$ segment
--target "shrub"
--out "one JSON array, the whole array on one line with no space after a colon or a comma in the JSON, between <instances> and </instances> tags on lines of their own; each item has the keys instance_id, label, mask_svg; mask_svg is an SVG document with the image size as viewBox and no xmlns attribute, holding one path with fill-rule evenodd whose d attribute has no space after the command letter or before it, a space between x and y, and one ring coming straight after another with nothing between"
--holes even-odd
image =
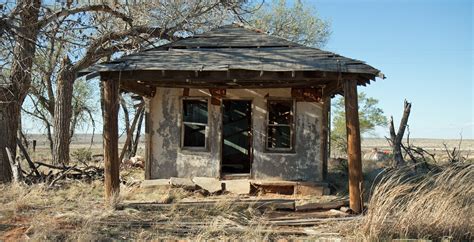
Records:
<instances>
[{"instance_id":1,"label":"shrub","mask_svg":"<svg viewBox=\"0 0 474 242\"><path fill-rule=\"evenodd\" d=\"M89 149L83 148L81 148L75 151L71 154L74 159L79 162L84 163L92 160L92 153Z\"/></svg>"}]
</instances>

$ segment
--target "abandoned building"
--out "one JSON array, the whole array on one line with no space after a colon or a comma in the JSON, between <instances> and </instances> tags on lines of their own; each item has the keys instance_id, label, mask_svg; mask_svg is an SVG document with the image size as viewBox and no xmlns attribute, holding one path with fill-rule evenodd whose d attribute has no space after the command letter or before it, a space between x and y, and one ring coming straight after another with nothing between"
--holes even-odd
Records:
<instances>
[{"instance_id":1,"label":"abandoned building","mask_svg":"<svg viewBox=\"0 0 474 242\"><path fill-rule=\"evenodd\" d=\"M377 77L383 78L383 73L359 60L347 58L330 52L304 46L248 28L235 25L228 25L194 36L149 49L98 65L86 71L99 73L105 87L106 109L104 120L104 142L106 169L110 176L118 177L117 136L117 95L119 88L146 97L146 179L155 179L175 177L210 177L229 180L235 177L262 180L298 181L323 182L327 170L328 146L328 118L331 97L337 94L345 94L348 132L349 161L351 170L350 179L355 179L351 185L353 190L358 188L361 177L360 162L360 135L357 108L357 85L365 85ZM106 178L106 186L116 186L117 181Z\"/></svg>"}]
</instances>

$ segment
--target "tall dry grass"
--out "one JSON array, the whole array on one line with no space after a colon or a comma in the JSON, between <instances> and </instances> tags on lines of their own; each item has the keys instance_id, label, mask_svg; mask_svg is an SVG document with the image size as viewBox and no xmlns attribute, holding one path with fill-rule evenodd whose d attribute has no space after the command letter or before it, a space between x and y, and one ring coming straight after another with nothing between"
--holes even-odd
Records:
<instances>
[{"instance_id":1,"label":"tall dry grass","mask_svg":"<svg viewBox=\"0 0 474 242\"><path fill-rule=\"evenodd\" d=\"M454 164L443 167L436 173L415 174L411 168L405 168L387 172L374 187L372 193L367 212L362 225L362 231L369 240L385 238L418 238L433 239L450 238L471 240L474 234L473 213L474 187L474 164Z\"/></svg>"}]
</instances>

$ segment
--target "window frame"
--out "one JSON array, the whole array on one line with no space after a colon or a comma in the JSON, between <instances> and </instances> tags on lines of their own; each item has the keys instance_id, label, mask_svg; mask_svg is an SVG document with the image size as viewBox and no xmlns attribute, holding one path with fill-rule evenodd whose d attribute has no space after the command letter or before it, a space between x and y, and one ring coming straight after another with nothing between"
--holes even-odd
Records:
<instances>
[{"instance_id":1,"label":"window frame","mask_svg":"<svg viewBox=\"0 0 474 242\"><path fill-rule=\"evenodd\" d=\"M180 107L179 112L180 120L179 118L180 124L179 122L180 128L180 149L184 151L195 151L208 152L209 150L209 140L210 110L210 98L208 97L202 96L182 96L180 99ZM184 101L186 100L205 100L207 103L207 123L205 124L201 123L189 122L185 122L184 119ZM193 146L186 146L184 145L185 135L185 124L197 125L201 126L205 126L205 140L204 145L203 147Z\"/></svg>"},{"instance_id":2,"label":"window frame","mask_svg":"<svg viewBox=\"0 0 474 242\"><path fill-rule=\"evenodd\" d=\"M293 98L284 98L272 97L266 99L266 110L265 131L265 135L264 143L265 151L269 153L295 153L295 134L296 128L295 124L296 110L296 100ZM269 124L270 118L270 102L274 101L282 101L291 102L292 107L291 112L291 122L289 125L281 124ZM290 148L273 148L269 147L268 142L269 135L268 134L270 127L290 127Z\"/></svg>"}]
</instances>

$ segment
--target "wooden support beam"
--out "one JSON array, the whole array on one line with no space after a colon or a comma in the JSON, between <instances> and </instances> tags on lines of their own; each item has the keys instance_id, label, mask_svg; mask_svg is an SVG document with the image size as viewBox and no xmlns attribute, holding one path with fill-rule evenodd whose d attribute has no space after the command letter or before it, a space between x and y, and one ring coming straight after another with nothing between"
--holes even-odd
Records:
<instances>
[{"instance_id":1,"label":"wooden support beam","mask_svg":"<svg viewBox=\"0 0 474 242\"><path fill-rule=\"evenodd\" d=\"M220 106L222 98L224 98L226 94L226 89L224 88L210 88L209 91L211 95L211 104Z\"/></svg>"},{"instance_id":2,"label":"wooden support beam","mask_svg":"<svg viewBox=\"0 0 474 242\"><path fill-rule=\"evenodd\" d=\"M146 180L151 179L151 174L152 154L152 143L150 130L152 123L151 124L150 109L150 105L151 101L148 97L144 99L145 103L145 178ZM189 88L188 90L188 95L189 93Z\"/></svg>"},{"instance_id":3,"label":"wooden support beam","mask_svg":"<svg viewBox=\"0 0 474 242\"><path fill-rule=\"evenodd\" d=\"M322 118L321 123L322 123L320 152L322 164L322 174L323 180L326 180L328 171L328 167L329 149L328 150L329 142L329 115L331 102L331 98L326 96L323 100Z\"/></svg>"},{"instance_id":4,"label":"wooden support beam","mask_svg":"<svg viewBox=\"0 0 474 242\"><path fill-rule=\"evenodd\" d=\"M337 94L342 94L342 92L341 92L343 88L339 80L338 81L334 81L329 83L323 90L323 97L332 97Z\"/></svg>"},{"instance_id":5,"label":"wooden support beam","mask_svg":"<svg viewBox=\"0 0 474 242\"><path fill-rule=\"evenodd\" d=\"M293 88L291 89L291 93L292 97L296 99L296 101L315 102L320 102L322 97L322 89L323 88L320 87L316 88Z\"/></svg>"},{"instance_id":6,"label":"wooden support beam","mask_svg":"<svg viewBox=\"0 0 474 242\"><path fill-rule=\"evenodd\" d=\"M140 71L105 72L101 73L106 79L112 79L124 81L136 81L151 82L159 85L163 83L172 83L174 82L188 80L187 84L202 83L212 83L223 84L237 80L237 82L247 81L247 84L252 83L257 81L263 83L271 84L275 81L282 81L293 82L298 81L317 84L325 84L339 80L357 79L357 74L346 73L340 74L335 72L301 71L296 72L288 71L263 72L259 71L241 70L215 71L199 71L197 76L195 71L167 71L165 76L161 71L143 70Z\"/></svg>"},{"instance_id":7,"label":"wooden support beam","mask_svg":"<svg viewBox=\"0 0 474 242\"><path fill-rule=\"evenodd\" d=\"M156 89L155 87L151 87L144 84L139 83L136 81L121 81L120 84L120 88L124 90L132 92L138 94L142 96L149 97L153 97L155 93Z\"/></svg>"},{"instance_id":8,"label":"wooden support beam","mask_svg":"<svg viewBox=\"0 0 474 242\"><path fill-rule=\"evenodd\" d=\"M359 122L358 107L357 82L356 80L344 81L344 91L345 105L346 123L348 152L349 178L349 186L350 208L356 213L362 213L362 196L361 192L362 184L362 174L361 151L360 128Z\"/></svg>"},{"instance_id":9,"label":"wooden support beam","mask_svg":"<svg viewBox=\"0 0 474 242\"><path fill-rule=\"evenodd\" d=\"M107 203L115 196L118 196L120 190L119 171L119 167L120 163L118 155L118 120L119 98L119 81L107 79L103 80L104 84L104 102L103 125L103 139L104 161L104 167L105 179L104 183L105 187L105 197Z\"/></svg>"}]
</instances>

